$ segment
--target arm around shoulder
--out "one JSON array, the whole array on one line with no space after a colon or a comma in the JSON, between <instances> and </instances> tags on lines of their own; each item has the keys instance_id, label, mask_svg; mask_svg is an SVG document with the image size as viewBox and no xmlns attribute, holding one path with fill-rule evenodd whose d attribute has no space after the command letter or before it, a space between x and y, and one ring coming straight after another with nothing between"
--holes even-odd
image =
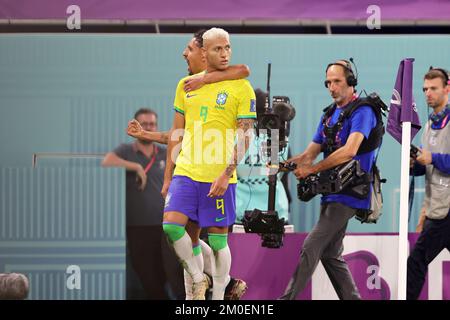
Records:
<instances>
[{"instance_id":1,"label":"arm around shoulder","mask_svg":"<svg viewBox=\"0 0 450 320\"><path fill-rule=\"evenodd\" d=\"M222 71L217 71L205 74L203 79L206 84L214 83L227 80L234 80L243 79L247 78L250 74L250 70L248 66L243 64L229 66L226 70Z\"/></svg>"}]
</instances>

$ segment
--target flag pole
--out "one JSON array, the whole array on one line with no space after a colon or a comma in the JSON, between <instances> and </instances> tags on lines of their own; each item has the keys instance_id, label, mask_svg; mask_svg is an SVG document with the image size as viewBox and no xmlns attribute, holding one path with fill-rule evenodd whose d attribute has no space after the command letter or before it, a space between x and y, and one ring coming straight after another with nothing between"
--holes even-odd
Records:
<instances>
[{"instance_id":1,"label":"flag pole","mask_svg":"<svg viewBox=\"0 0 450 320\"><path fill-rule=\"evenodd\" d=\"M398 252L398 289L397 300L406 300L407 282L407 269L408 247L408 224L409 180L410 145L411 141L411 122L402 122L402 139L401 162L401 172L400 195L399 233Z\"/></svg>"}]
</instances>

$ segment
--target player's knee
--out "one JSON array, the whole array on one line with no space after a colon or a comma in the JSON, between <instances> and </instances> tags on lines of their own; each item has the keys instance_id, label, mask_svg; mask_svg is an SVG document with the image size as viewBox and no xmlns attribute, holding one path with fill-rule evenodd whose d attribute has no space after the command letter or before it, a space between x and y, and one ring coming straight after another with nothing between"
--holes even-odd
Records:
<instances>
[{"instance_id":1,"label":"player's knee","mask_svg":"<svg viewBox=\"0 0 450 320\"><path fill-rule=\"evenodd\" d=\"M227 241L228 235L226 234L213 234L209 233L208 236L209 244L213 251L218 251L226 247L227 245Z\"/></svg>"},{"instance_id":2,"label":"player's knee","mask_svg":"<svg viewBox=\"0 0 450 320\"><path fill-rule=\"evenodd\" d=\"M185 227L177 224L168 223L164 223L163 226L163 230L164 232L172 243L182 238L185 233Z\"/></svg>"}]
</instances>

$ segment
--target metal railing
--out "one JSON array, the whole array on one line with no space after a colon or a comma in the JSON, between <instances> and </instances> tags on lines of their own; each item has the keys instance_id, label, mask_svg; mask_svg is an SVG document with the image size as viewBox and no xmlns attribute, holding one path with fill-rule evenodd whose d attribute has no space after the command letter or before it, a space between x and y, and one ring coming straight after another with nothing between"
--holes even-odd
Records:
<instances>
[{"instance_id":1,"label":"metal railing","mask_svg":"<svg viewBox=\"0 0 450 320\"><path fill-rule=\"evenodd\" d=\"M61 153L44 152L40 153L33 153L32 158L32 167L36 169L38 159L41 158L56 158L75 159L84 159L88 158L99 159L103 158L106 155L103 153Z\"/></svg>"}]
</instances>

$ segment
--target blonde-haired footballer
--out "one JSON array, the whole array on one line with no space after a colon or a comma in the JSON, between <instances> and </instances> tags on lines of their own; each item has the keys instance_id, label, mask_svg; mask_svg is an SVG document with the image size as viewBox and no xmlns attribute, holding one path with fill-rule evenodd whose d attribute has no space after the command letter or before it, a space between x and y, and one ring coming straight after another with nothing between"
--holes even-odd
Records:
<instances>
[{"instance_id":1,"label":"blonde-haired footballer","mask_svg":"<svg viewBox=\"0 0 450 320\"><path fill-rule=\"evenodd\" d=\"M193 284L192 289L193 299L205 299L205 292L207 288L207 280L196 262L192 247L192 240L184 230L188 220L193 220L202 228L207 227L209 243L214 253L215 265L212 276L214 282L212 299L223 300L225 287L230 280L231 254L227 243L228 227L235 222L235 211L236 165L239 161L234 135L228 133L239 128L244 131L252 128L256 116L254 91L247 80L222 81L205 85L199 89L188 92L184 89L185 77L178 83L174 104L175 114L172 130L184 129L185 133L180 152L175 160L170 157L178 141L168 141L168 158L165 177L165 186L169 186L164 213L163 228L174 248L184 268L192 279ZM207 73L227 69L231 56L231 47L228 34L224 29L212 28L203 34L203 54L207 64ZM211 159L203 158L212 142L202 136L210 130L219 133L214 141L223 147L223 152ZM195 141L201 141L199 150ZM248 147L248 141L246 141L244 152ZM176 163L175 172L170 171Z\"/></svg>"}]
</instances>

